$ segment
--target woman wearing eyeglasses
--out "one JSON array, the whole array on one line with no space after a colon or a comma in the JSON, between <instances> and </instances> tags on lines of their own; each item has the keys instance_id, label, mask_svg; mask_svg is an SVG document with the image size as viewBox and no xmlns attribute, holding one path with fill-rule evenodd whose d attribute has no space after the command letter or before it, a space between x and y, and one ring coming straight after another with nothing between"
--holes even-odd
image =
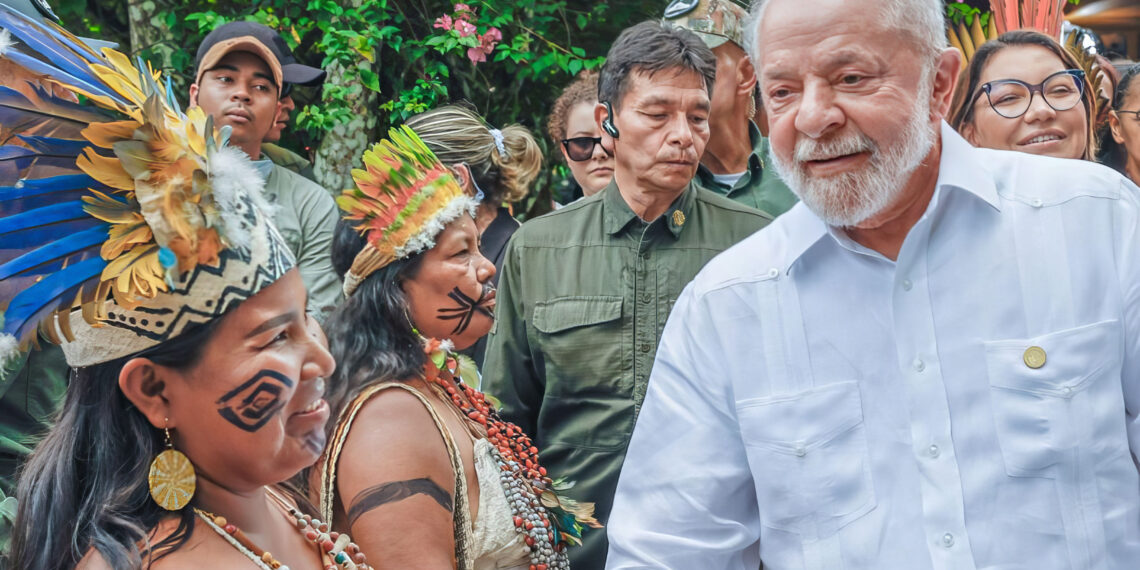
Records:
<instances>
[{"instance_id":1,"label":"woman wearing eyeglasses","mask_svg":"<svg viewBox=\"0 0 1140 570\"><path fill-rule=\"evenodd\" d=\"M1135 81L1140 72L1140 63L1128 68L1119 81L1108 120L1111 136L1118 149L1113 160L1106 162L1121 171L1135 183L1140 183L1140 87L1140 82Z\"/></svg>"},{"instance_id":2,"label":"woman wearing eyeglasses","mask_svg":"<svg viewBox=\"0 0 1140 570\"><path fill-rule=\"evenodd\" d=\"M1020 30L1006 33L982 45L974 55L959 85L952 115L952 126L977 147L1018 151L1061 158L1076 158L1091 160L1095 153L1095 140L1093 136L1091 89L1080 66L1066 50L1049 36L1033 31Z\"/></svg>"},{"instance_id":3,"label":"woman wearing eyeglasses","mask_svg":"<svg viewBox=\"0 0 1140 570\"><path fill-rule=\"evenodd\" d=\"M595 108L597 104L598 78L597 73L588 73L581 76L569 85L555 102L548 120L548 131L554 143L560 147L564 158L575 180L582 189L584 196L594 195L606 187L613 177L614 159L605 150L600 143L601 132L595 119Z\"/></svg>"}]
</instances>

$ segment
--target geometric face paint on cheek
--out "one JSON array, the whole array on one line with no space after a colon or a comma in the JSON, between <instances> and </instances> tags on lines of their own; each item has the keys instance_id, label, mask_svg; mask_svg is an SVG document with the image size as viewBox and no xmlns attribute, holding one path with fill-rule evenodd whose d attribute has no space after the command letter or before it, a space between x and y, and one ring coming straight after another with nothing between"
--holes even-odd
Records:
<instances>
[{"instance_id":1,"label":"geometric face paint on cheek","mask_svg":"<svg viewBox=\"0 0 1140 570\"><path fill-rule=\"evenodd\" d=\"M487 297L495 288L489 283L485 283L478 299L472 299L456 287L447 296L456 302L456 307L438 309L439 320L459 320L451 333L453 335L460 335L468 328L475 313L480 312L493 319L495 315L482 304Z\"/></svg>"},{"instance_id":2,"label":"geometric face paint on cheek","mask_svg":"<svg viewBox=\"0 0 1140 570\"><path fill-rule=\"evenodd\" d=\"M281 393L295 384L292 380L278 372L270 370L262 370L249 380L221 397L217 401L219 414L233 425L247 432L255 432L267 423L286 403Z\"/></svg>"}]
</instances>

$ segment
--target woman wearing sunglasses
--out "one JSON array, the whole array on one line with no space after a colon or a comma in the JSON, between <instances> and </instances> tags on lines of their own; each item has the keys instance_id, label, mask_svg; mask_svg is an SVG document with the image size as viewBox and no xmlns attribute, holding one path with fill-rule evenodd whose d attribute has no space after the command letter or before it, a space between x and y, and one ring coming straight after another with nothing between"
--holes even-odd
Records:
<instances>
[{"instance_id":1,"label":"woman wearing sunglasses","mask_svg":"<svg viewBox=\"0 0 1140 570\"><path fill-rule=\"evenodd\" d=\"M1116 168L1127 176L1135 183L1140 183L1140 87L1140 82L1135 80L1140 73L1140 63L1127 68L1118 85L1108 120L1112 141L1109 146L1115 143L1116 149L1115 156L1105 162Z\"/></svg>"},{"instance_id":2,"label":"woman wearing sunglasses","mask_svg":"<svg viewBox=\"0 0 1140 570\"><path fill-rule=\"evenodd\" d=\"M995 149L1012 150L1055 157L1091 160L1095 153L1095 140L1093 136L1091 89L1084 73L1071 55L1051 37L1034 31L1020 30L1005 33L979 47L960 82L952 116L953 127L975 146Z\"/></svg>"},{"instance_id":3,"label":"woman wearing sunglasses","mask_svg":"<svg viewBox=\"0 0 1140 570\"><path fill-rule=\"evenodd\" d=\"M569 85L555 102L548 120L548 131L554 143L559 146L573 177L587 197L596 194L607 186L613 177L614 159L605 150L600 143L601 132L594 115L597 103L598 77L597 73L589 73L581 76Z\"/></svg>"}]
</instances>

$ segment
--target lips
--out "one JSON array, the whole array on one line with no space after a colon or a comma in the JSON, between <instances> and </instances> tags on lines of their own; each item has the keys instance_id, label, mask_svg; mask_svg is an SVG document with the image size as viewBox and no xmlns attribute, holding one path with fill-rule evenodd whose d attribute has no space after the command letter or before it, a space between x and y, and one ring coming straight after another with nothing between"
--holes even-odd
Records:
<instances>
[{"instance_id":1,"label":"lips","mask_svg":"<svg viewBox=\"0 0 1140 570\"><path fill-rule=\"evenodd\" d=\"M243 108L237 107L225 111L224 115L234 121L239 122L248 122L252 120L252 114Z\"/></svg>"},{"instance_id":2,"label":"lips","mask_svg":"<svg viewBox=\"0 0 1140 570\"><path fill-rule=\"evenodd\" d=\"M1048 143L1063 140L1067 137L1066 133L1058 129L1046 129L1048 130L1036 131L1025 137L1018 142L1018 146L1029 146Z\"/></svg>"}]
</instances>

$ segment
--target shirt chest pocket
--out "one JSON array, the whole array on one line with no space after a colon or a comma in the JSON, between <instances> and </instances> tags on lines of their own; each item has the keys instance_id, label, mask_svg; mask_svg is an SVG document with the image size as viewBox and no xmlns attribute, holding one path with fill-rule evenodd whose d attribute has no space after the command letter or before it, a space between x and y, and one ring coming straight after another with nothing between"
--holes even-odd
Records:
<instances>
[{"instance_id":1,"label":"shirt chest pocket","mask_svg":"<svg viewBox=\"0 0 1140 570\"><path fill-rule=\"evenodd\" d=\"M871 477L868 447L858 385L853 382L840 382L816 387L800 393L737 402L737 413L757 491L761 522L766 526L798 533L806 540L825 538L874 509L876 500Z\"/></svg>"},{"instance_id":2,"label":"shirt chest pocket","mask_svg":"<svg viewBox=\"0 0 1140 570\"><path fill-rule=\"evenodd\" d=\"M1127 452L1121 379L1122 353L1122 332L1118 321L1110 320L1025 339L985 342L985 354L996 433L1008 476L1054 476L1053 466L1089 453L1096 463Z\"/></svg>"},{"instance_id":3,"label":"shirt chest pocket","mask_svg":"<svg viewBox=\"0 0 1140 570\"><path fill-rule=\"evenodd\" d=\"M533 317L535 333L547 367L560 380L548 384L547 389L549 395L596 395L606 397L627 397L632 391L631 367L624 361L630 351L622 327L623 298L618 296L581 296L558 298L536 304Z\"/></svg>"}]
</instances>

